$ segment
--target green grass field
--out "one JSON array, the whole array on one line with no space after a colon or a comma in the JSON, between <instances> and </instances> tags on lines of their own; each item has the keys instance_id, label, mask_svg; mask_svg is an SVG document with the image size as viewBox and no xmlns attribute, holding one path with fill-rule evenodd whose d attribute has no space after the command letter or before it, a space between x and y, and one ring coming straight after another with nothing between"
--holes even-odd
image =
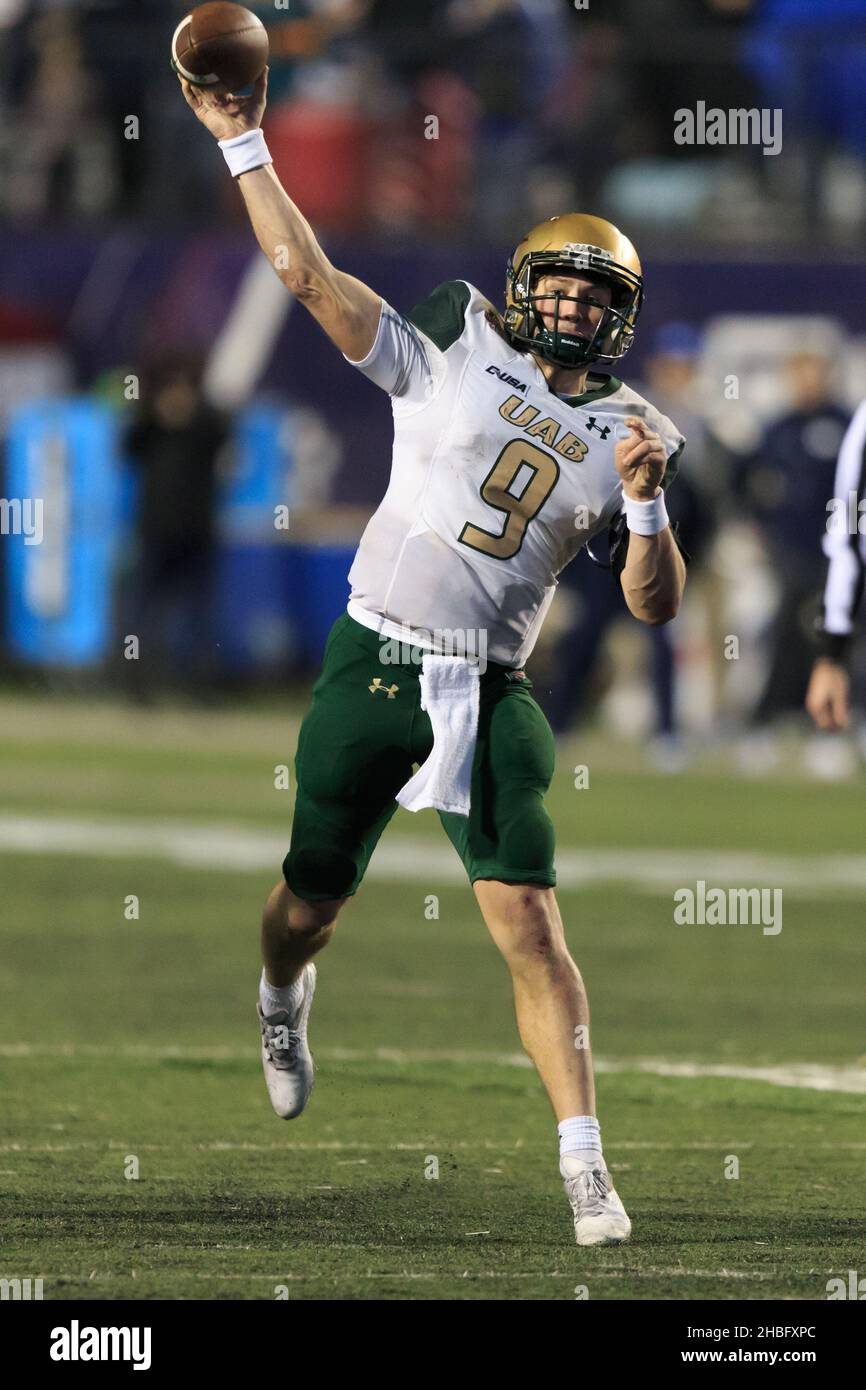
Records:
<instances>
[{"instance_id":1,"label":"green grass field","mask_svg":"<svg viewBox=\"0 0 866 1390\"><path fill-rule=\"evenodd\" d=\"M538 1079L520 1056L507 978L435 815L399 812L325 956L311 1027L318 1081L307 1113L289 1125L272 1116L261 1077L255 1016L258 916L288 840L292 793L274 789L274 767L292 762L300 707L141 711L106 702L0 699L0 891L2 914L0 1050L0 1277L44 1278L45 1298L406 1299L574 1299L583 1286L591 1299L825 1299L828 1278L866 1267L862 1225L866 1214L866 1039L863 1028L864 784L824 785L791 774L744 782L709 750L684 776L654 774L631 749L593 734L563 748L550 800L564 865L560 900L571 946L589 984L605 1153L635 1227L628 1247L578 1251L558 1176L555 1128ZM672 892L702 877L717 886L783 887L783 930L766 936L759 925L675 925ZM813 1086L786 1084L804 1064L815 1066ZM590 788L573 788L575 763L590 767ZM438 897L438 920L424 916L429 894ZM139 918L124 916L134 894Z\"/></svg>"}]
</instances>

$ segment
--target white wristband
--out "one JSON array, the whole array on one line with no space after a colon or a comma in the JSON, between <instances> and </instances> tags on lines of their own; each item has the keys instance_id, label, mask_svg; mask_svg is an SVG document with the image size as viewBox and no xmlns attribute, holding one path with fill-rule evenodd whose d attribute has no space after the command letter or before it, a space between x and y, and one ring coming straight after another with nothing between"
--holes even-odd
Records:
<instances>
[{"instance_id":1,"label":"white wristband","mask_svg":"<svg viewBox=\"0 0 866 1390\"><path fill-rule=\"evenodd\" d=\"M237 178L242 174L263 166L272 162L262 130L258 128L218 142L233 177Z\"/></svg>"},{"instance_id":2,"label":"white wristband","mask_svg":"<svg viewBox=\"0 0 866 1390\"><path fill-rule=\"evenodd\" d=\"M664 530L670 524L666 508L664 492L662 491L654 498L641 501L631 499L623 495L623 501L627 527L630 531L643 536L652 536Z\"/></svg>"}]
</instances>

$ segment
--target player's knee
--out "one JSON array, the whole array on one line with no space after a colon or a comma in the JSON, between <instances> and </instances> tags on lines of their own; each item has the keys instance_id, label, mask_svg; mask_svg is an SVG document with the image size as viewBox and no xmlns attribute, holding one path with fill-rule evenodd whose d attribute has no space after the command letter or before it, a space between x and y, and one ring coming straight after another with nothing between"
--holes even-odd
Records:
<instances>
[{"instance_id":1,"label":"player's knee","mask_svg":"<svg viewBox=\"0 0 866 1390\"><path fill-rule=\"evenodd\" d=\"M294 897L294 901L289 905L286 915L286 922L291 932L296 935L314 937L334 923L338 915L342 900L310 901Z\"/></svg>"},{"instance_id":2,"label":"player's knee","mask_svg":"<svg viewBox=\"0 0 866 1390\"><path fill-rule=\"evenodd\" d=\"M293 893L286 883L279 883L269 897L263 911L263 925L270 930L285 931L313 937L334 923L344 900L340 898L325 900L306 900Z\"/></svg>"},{"instance_id":3,"label":"player's knee","mask_svg":"<svg viewBox=\"0 0 866 1390\"><path fill-rule=\"evenodd\" d=\"M500 949L509 963L520 966L536 962L553 963L565 950L563 932L551 891L547 888L528 885L512 885L500 909L496 935Z\"/></svg>"}]
</instances>

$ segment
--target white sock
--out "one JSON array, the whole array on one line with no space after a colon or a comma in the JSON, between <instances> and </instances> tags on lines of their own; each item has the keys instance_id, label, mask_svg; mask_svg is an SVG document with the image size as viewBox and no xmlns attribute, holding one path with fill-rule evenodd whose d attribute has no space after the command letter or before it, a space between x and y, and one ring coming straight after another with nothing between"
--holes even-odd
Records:
<instances>
[{"instance_id":1,"label":"white sock","mask_svg":"<svg viewBox=\"0 0 866 1390\"><path fill-rule=\"evenodd\" d=\"M597 1163L603 1161L599 1122L596 1117L583 1115L566 1118L558 1124L558 1129L560 1148L560 1158L567 1156L578 1157L587 1162Z\"/></svg>"},{"instance_id":2,"label":"white sock","mask_svg":"<svg viewBox=\"0 0 866 1390\"><path fill-rule=\"evenodd\" d=\"M300 1006L303 995L303 987L300 977L290 985L283 987L272 986L267 979L263 968L260 982L259 995L262 1012L266 1017L282 1011L288 1012L290 1016L294 1014Z\"/></svg>"}]
</instances>

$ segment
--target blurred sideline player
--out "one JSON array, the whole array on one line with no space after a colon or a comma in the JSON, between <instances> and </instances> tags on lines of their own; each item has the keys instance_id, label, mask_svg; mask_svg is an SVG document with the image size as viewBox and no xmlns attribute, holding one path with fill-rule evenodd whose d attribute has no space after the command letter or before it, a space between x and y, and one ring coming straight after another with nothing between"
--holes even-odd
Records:
<instances>
[{"instance_id":1,"label":"blurred sideline player","mask_svg":"<svg viewBox=\"0 0 866 1390\"><path fill-rule=\"evenodd\" d=\"M837 459L851 414L837 400L834 365L830 357L820 352L798 350L785 361L785 378L790 398L789 408L768 427L751 457L741 461L733 483L744 514L754 521L779 585L779 600L767 635L768 667L761 693L749 720L753 731L765 731L770 740L776 722L795 710L800 719L814 653L815 597L823 581L825 568L820 547L827 516L825 504L832 491ZM756 764L761 766L760 743L753 732L744 747ZM763 757L772 757L773 743L765 743Z\"/></svg>"},{"instance_id":2,"label":"blurred sideline player","mask_svg":"<svg viewBox=\"0 0 866 1390\"><path fill-rule=\"evenodd\" d=\"M268 84L265 72L250 97L217 97L182 83L186 100L220 145L240 188L259 244L292 294L307 308L346 359L390 395L396 434L388 493L366 528L352 567L350 605L332 628L296 753L297 793L289 854L263 914L263 968L259 1001L265 1076L274 1110L285 1119L301 1113L314 1081L306 1030L316 977L311 959L328 941L341 905L356 891L379 837L403 795L438 809L443 827L463 860L486 924L511 970L520 1037L550 1096L559 1126L560 1165L580 1245L626 1240L631 1225L605 1167L596 1112L586 992L566 945L554 890L554 831L542 801L554 770L553 736L523 671L563 568L590 537L614 527L616 570L630 611L646 623L668 622L679 610L685 566L667 522L664 494L685 441L671 422L614 377L589 375L590 363L620 358L631 342L642 295L640 266L632 244L601 219L572 214L540 225L520 243L509 267L505 318L466 281L444 283L406 317L364 284L333 266L276 177L260 128ZM467 660L460 633L485 639L487 662ZM421 671L407 641L425 649ZM460 764L466 745L472 752L470 771Z\"/></svg>"},{"instance_id":3,"label":"blurred sideline player","mask_svg":"<svg viewBox=\"0 0 866 1390\"><path fill-rule=\"evenodd\" d=\"M833 501L836 509L828 514L823 544L828 566L817 638L818 654L813 665L806 698L806 708L819 729L832 732L848 729L850 721L850 682L847 665L856 614L861 602L866 574L866 407L865 400L854 414L841 445L836 470Z\"/></svg>"}]
</instances>

